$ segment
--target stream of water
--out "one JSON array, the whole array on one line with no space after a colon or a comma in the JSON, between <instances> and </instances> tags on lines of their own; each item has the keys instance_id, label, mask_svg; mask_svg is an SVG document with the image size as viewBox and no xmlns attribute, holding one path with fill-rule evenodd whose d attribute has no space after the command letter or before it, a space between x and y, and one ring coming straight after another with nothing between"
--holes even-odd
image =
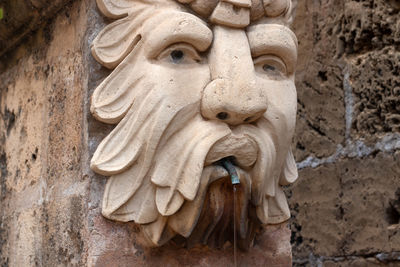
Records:
<instances>
[{"instance_id":1,"label":"stream of water","mask_svg":"<svg viewBox=\"0 0 400 267\"><path fill-rule=\"evenodd\" d=\"M233 240L234 260L234 266L237 267L237 234L236 227L237 229L236 221L236 217L237 187L240 183L240 180L237 172L231 158L225 158L221 160L222 165L228 172L231 178L231 180L233 188Z\"/></svg>"},{"instance_id":2,"label":"stream of water","mask_svg":"<svg viewBox=\"0 0 400 267\"><path fill-rule=\"evenodd\" d=\"M233 184L233 236L234 242L233 246L234 252L234 267L237 267L237 240L236 221L236 205L237 191L236 184Z\"/></svg>"}]
</instances>

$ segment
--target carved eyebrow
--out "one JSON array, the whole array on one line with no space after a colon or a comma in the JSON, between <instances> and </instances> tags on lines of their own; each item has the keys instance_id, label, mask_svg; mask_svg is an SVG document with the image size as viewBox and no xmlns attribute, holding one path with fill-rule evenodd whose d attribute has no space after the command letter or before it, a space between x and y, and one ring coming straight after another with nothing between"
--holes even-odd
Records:
<instances>
[{"instance_id":1,"label":"carved eyebrow","mask_svg":"<svg viewBox=\"0 0 400 267\"><path fill-rule=\"evenodd\" d=\"M248 37L252 55L253 57L257 57L261 55L272 54L277 55L282 58L286 65L288 73L293 73L296 65L297 59L297 39L294 33L288 28L282 25L274 24L259 24L248 28L247 35Z\"/></svg>"},{"instance_id":2,"label":"carved eyebrow","mask_svg":"<svg viewBox=\"0 0 400 267\"><path fill-rule=\"evenodd\" d=\"M175 43L185 42L193 45L199 51L205 51L211 45L213 37L212 32L202 20L191 14L182 12L169 12L160 20L156 20L145 28L144 34L145 49L149 58L154 58L165 48Z\"/></svg>"}]
</instances>

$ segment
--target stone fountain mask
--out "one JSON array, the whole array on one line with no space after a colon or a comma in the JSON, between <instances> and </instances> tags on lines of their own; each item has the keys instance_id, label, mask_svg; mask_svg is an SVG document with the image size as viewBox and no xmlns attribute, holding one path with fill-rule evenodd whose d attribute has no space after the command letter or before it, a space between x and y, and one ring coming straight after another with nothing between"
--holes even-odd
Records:
<instances>
[{"instance_id":1,"label":"stone fountain mask","mask_svg":"<svg viewBox=\"0 0 400 267\"><path fill-rule=\"evenodd\" d=\"M232 223L236 220L239 245L248 249L258 231L266 224L276 224L286 221L290 216L286 199L281 187L297 180L297 170L290 146L294 131L296 114L296 89L294 83L294 73L297 55L297 39L287 26L290 19L291 2L287 0L181 0L177 1L169 0L97 0L99 9L106 16L117 20L104 28L92 43L93 56L103 65L114 70L96 89L92 97L91 112L99 121L117 125L98 147L92 158L91 167L97 173L110 176L105 189L101 213L109 219L124 222L133 221L140 225L145 235L153 245L160 246L172 239L183 241L189 246L199 243L220 247L233 236ZM234 217L232 189L228 172L217 163L224 158L231 158L240 179Z\"/></svg>"}]
</instances>

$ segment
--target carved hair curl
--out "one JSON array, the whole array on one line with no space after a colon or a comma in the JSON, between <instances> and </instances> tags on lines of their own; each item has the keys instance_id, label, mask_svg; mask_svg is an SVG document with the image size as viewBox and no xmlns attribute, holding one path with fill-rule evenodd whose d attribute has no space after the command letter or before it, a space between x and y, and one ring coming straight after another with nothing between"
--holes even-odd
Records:
<instances>
[{"instance_id":1,"label":"carved hair curl","mask_svg":"<svg viewBox=\"0 0 400 267\"><path fill-rule=\"evenodd\" d=\"M276 20L275 21L276 24L278 20L282 24L286 25L290 24L292 20L292 16L293 6L291 0L176 0L181 3L186 4L193 10L204 17L209 17L212 13L217 5L221 2L229 3L235 6L241 7L245 7L250 8L250 15L251 21L255 21L263 17L265 17Z\"/></svg>"}]
</instances>

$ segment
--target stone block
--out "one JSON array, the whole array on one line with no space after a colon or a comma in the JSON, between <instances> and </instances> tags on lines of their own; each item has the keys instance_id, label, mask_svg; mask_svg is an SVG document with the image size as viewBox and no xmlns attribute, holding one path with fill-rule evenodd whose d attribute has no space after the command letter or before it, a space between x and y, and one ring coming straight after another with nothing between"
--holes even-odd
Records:
<instances>
[{"instance_id":1,"label":"stone block","mask_svg":"<svg viewBox=\"0 0 400 267\"><path fill-rule=\"evenodd\" d=\"M362 159L342 159L334 164L327 164L314 169L308 168L300 171L301 180L291 188L291 197L289 201L293 210L292 229L292 240L295 259L307 258L310 253L321 256L369 255L381 252L386 253L400 250L400 243L398 237L399 213L393 209L393 205L399 201L396 191L399 190L399 176L398 165L400 153L390 154L379 153Z\"/></svg>"},{"instance_id":2,"label":"stone block","mask_svg":"<svg viewBox=\"0 0 400 267\"><path fill-rule=\"evenodd\" d=\"M352 130L352 138L364 138L369 143L374 143L383 134L400 131L400 68L398 63L400 60L400 51L391 46L388 46L382 49L372 51L358 55L351 60L351 73L350 80L355 98L354 115Z\"/></svg>"},{"instance_id":3,"label":"stone block","mask_svg":"<svg viewBox=\"0 0 400 267\"><path fill-rule=\"evenodd\" d=\"M334 1L298 1L295 20L293 24L295 32L299 40L299 56L296 74L296 83L298 95L298 105L297 126L294 140L296 161L301 161L311 155L318 157L326 157L334 153L338 144L343 144L345 136L345 115L342 67L341 61L335 57L336 51L336 37L331 30L337 22L337 17L342 11L342 7Z\"/></svg>"},{"instance_id":4,"label":"stone block","mask_svg":"<svg viewBox=\"0 0 400 267\"><path fill-rule=\"evenodd\" d=\"M140 236L139 227L132 224L125 224L125 225L107 220L100 215L94 219L94 227L96 231L92 237L91 248L92 250L89 256L89 266L144 266L148 267L165 266L177 267L184 266L233 266L234 261L234 257L232 244L228 243L220 250L211 249L206 246L199 245L191 249L183 248L175 243L170 243L163 247L155 248L145 248L141 246L138 237ZM286 223L280 225L270 226L265 229L265 232L256 238L254 247L247 252L238 250L238 266L270 266L272 267L291 266L291 257L290 232Z\"/></svg>"}]
</instances>

